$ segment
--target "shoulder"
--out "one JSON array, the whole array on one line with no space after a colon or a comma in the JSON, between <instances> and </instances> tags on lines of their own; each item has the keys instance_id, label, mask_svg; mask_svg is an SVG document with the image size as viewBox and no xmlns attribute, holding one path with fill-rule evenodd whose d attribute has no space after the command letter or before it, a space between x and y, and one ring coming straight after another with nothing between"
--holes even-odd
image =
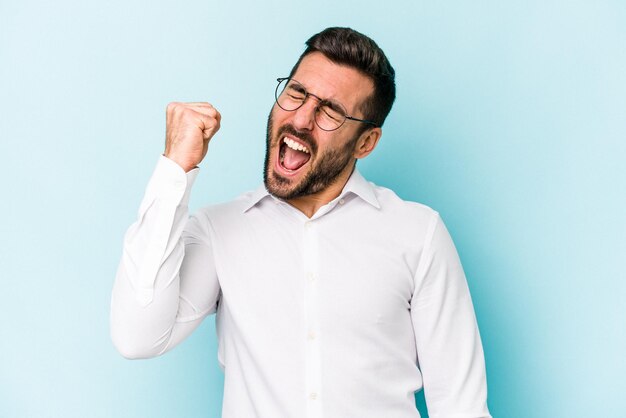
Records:
<instances>
[{"instance_id":1,"label":"shoulder","mask_svg":"<svg viewBox=\"0 0 626 418\"><path fill-rule=\"evenodd\" d=\"M217 203L205 206L196 211L193 216L207 221L220 220L220 221L235 220L238 218L242 217L246 210L250 208L254 204L253 201L256 191L249 191L244 193L243 193L231 201Z\"/></svg>"},{"instance_id":2,"label":"shoulder","mask_svg":"<svg viewBox=\"0 0 626 418\"><path fill-rule=\"evenodd\" d=\"M434 217L438 216L437 212L428 206L421 203L402 199L392 190L369 181L356 169L346 186L346 190L355 194L360 197L363 201L369 203L367 212L380 220L395 222L401 222L412 220L420 223L427 222Z\"/></svg>"},{"instance_id":3,"label":"shoulder","mask_svg":"<svg viewBox=\"0 0 626 418\"><path fill-rule=\"evenodd\" d=\"M361 191L368 191L362 195L369 204L359 205L359 214L355 216L353 221L359 224L361 229L373 231L378 235L384 235L386 240L394 242L402 247L413 248L416 243L423 243L428 241L440 219L439 213L434 209L422 203L401 198L391 189L368 182L367 187L363 187Z\"/></svg>"},{"instance_id":4,"label":"shoulder","mask_svg":"<svg viewBox=\"0 0 626 418\"><path fill-rule=\"evenodd\" d=\"M397 217L406 222L412 220L421 223L425 222L429 223L439 218L439 213L434 209L422 203L403 199L397 195L394 191L388 188L380 186L370 182L376 197L380 205L380 209L383 214Z\"/></svg>"}]
</instances>

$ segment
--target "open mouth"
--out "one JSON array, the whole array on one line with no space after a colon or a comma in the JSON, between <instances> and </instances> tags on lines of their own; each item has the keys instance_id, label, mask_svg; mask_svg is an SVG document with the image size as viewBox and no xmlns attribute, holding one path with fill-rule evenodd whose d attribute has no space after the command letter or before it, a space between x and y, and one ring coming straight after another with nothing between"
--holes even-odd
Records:
<instances>
[{"instance_id":1,"label":"open mouth","mask_svg":"<svg viewBox=\"0 0 626 418\"><path fill-rule=\"evenodd\" d=\"M288 137L283 137L280 144L279 155L279 163L282 169L283 169L288 173L295 173L307 163L312 156L308 147L300 142Z\"/></svg>"}]
</instances>

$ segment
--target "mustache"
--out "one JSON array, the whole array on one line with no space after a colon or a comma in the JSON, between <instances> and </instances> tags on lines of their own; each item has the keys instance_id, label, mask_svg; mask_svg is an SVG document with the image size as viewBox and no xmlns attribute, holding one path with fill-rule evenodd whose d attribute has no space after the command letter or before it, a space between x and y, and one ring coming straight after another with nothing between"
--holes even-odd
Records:
<instances>
[{"instance_id":1,"label":"mustache","mask_svg":"<svg viewBox=\"0 0 626 418\"><path fill-rule=\"evenodd\" d=\"M317 153L317 144L310 133L297 130L293 125L289 124L285 124L278 129L277 136L279 140L285 133L297 138L307 145L309 149L312 153Z\"/></svg>"}]
</instances>

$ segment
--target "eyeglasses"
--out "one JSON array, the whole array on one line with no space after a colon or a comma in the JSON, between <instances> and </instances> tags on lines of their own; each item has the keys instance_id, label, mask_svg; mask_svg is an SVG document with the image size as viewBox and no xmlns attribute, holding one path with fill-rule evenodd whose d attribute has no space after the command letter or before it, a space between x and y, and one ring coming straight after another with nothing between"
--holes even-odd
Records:
<instances>
[{"instance_id":1,"label":"eyeglasses","mask_svg":"<svg viewBox=\"0 0 626 418\"><path fill-rule=\"evenodd\" d=\"M332 131L341 127L347 119L372 125L377 128L377 123L371 121L360 119L347 115L344 107L339 103L329 100L323 99L307 91L302 84L295 80L290 78L277 78L278 84L275 91L275 96L276 102L280 108L286 111L294 111L300 108L306 101L309 96L316 98L319 102L315 110L315 122L320 129L327 131Z\"/></svg>"}]
</instances>

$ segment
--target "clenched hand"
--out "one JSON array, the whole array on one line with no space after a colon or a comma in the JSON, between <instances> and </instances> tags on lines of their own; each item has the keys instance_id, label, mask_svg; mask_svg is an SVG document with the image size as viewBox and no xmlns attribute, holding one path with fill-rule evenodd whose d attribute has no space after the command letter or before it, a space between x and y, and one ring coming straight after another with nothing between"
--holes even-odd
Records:
<instances>
[{"instance_id":1,"label":"clenched hand","mask_svg":"<svg viewBox=\"0 0 626 418\"><path fill-rule=\"evenodd\" d=\"M166 111L166 146L164 155L178 164L187 172L197 166L203 159L207 153L209 141L220 128L221 115L211 104L204 102L185 103L173 102L168 104Z\"/></svg>"}]
</instances>

